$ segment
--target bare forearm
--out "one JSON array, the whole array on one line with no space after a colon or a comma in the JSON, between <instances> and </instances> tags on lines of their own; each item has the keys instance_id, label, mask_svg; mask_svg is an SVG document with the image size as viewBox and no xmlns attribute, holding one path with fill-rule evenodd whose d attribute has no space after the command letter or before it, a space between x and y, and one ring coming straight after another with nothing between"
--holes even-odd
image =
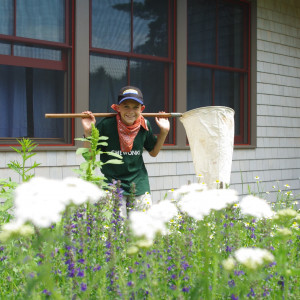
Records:
<instances>
[{"instance_id":1,"label":"bare forearm","mask_svg":"<svg viewBox=\"0 0 300 300\"><path fill-rule=\"evenodd\" d=\"M168 132L160 132L160 133L157 138L157 141L152 151L148 153L153 157L156 157L160 151L163 145L168 134Z\"/></svg>"}]
</instances>

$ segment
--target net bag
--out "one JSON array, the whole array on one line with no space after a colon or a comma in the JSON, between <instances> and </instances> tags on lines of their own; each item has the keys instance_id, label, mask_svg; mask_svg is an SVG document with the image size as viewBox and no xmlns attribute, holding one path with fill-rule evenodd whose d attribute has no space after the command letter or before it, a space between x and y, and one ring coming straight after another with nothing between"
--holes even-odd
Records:
<instances>
[{"instance_id":1,"label":"net bag","mask_svg":"<svg viewBox=\"0 0 300 300\"><path fill-rule=\"evenodd\" d=\"M184 126L188 138L196 174L199 182L205 182L209 188L221 188L230 183L234 138L234 110L230 108L221 106L209 106L191 110L184 113L180 119Z\"/></svg>"}]
</instances>

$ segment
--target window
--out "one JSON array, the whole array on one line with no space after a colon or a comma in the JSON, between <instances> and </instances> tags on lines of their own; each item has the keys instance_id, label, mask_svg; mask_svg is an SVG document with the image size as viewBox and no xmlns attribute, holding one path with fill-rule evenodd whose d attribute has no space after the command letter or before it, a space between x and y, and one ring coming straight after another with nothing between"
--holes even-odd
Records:
<instances>
[{"instance_id":1,"label":"window","mask_svg":"<svg viewBox=\"0 0 300 300\"><path fill-rule=\"evenodd\" d=\"M250 36L250 2L243 0L188 0L188 4L187 11L188 15L187 58L187 106L188 110L204 106L209 106L213 105L230 107L235 110L235 144L248 144L250 139L249 133L250 119L249 113L250 90L250 44L249 40Z\"/></svg>"},{"instance_id":2,"label":"window","mask_svg":"<svg viewBox=\"0 0 300 300\"><path fill-rule=\"evenodd\" d=\"M63 119L45 119L45 113L59 113L71 111L72 93L71 88L72 42L72 22L73 0L14 0L0 0L0 100L0 141L2 145L15 143L16 138L28 137L35 140L40 144L71 144L71 121Z\"/></svg>"},{"instance_id":3,"label":"window","mask_svg":"<svg viewBox=\"0 0 300 300\"><path fill-rule=\"evenodd\" d=\"M174 111L174 74L175 70L174 53L174 1L168 0L118 0L114 1L90 0L91 29L90 50L90 80L89 107L94 112L110 112L110 106L116 101L118 92L121 87L127 85L135 85L142 90L146 107L145 112ZM167 144L175 144L173 127L167 138ZM154 132L158 132L154 119L150 119Z\"/></svg>"}]
</instances>

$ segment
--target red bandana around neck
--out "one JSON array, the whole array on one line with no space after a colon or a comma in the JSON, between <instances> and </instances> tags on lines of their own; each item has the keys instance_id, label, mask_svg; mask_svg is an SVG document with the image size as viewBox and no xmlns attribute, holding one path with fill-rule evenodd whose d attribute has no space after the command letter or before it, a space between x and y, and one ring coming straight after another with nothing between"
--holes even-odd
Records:
<instances>
[{"instance_id":1,"label":"red bandana around neck","mask_svg":"<svg viewBox=\"0 0 300 300\"><path fill-rule=\"evenodd\" d=\"M133 125L127 125L122 122L121 117L119 112L116 116L117 121L117 125L121 150L123 152L130 152L132 149L134 140L139 131L141 126L146 130L148 131L149 130L147 126L146 122L143 116L141 114L139 117L134 123ZM117 111L117 105L114 104L110 107L114 110Z\"/></svg>"}]
</instances>

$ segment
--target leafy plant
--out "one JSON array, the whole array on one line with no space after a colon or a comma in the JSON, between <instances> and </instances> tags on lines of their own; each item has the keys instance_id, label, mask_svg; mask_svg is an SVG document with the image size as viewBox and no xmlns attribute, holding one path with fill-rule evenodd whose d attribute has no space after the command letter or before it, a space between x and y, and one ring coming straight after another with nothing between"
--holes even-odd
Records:
<instances>
[{"instance_id":1,"label":"leafy plant","mask_svg":"<svg viewBox=\"0 0 300 300\"><path fill-rule=\"evenodd\" d=\"M100 136L98 129L92 124L91 136L84 138L78 138L74 139L77 140L90 143L90 148L81 148L77 149L76 154L84 156L85 162L81 163L81 164L79 169L75 169L74 172L78 173L82 179L95 183L102 187L107 186L104 181L106 178L102 176L96 174L96 170L97 168L101 169L104 164L123 164L122 156L112 152L105 152L101 151L101 146L107 146L107 142L104 142L109 138L105 136ZM96 161L96 157L104 153L114 157L117 159L111 159L104 163L100 160Z\"/></svg>"},{"instance_id":2,"label":"leafy plant","mask_svg":"<svg viewBox=\"0 0 300 300\"><path fill-rule=\"evenodd\" d=\"M35 168L41 164L34 162L31 167L26 167L26 162L29 158L33 157L36 153L31 153L38 145L33 142L33 141L29 139L24 138L21 140L17 140L20 145L21 145L21 149L16 148L14 147L10 147L16 152L21 155L22 159L21 163L17 161L12 161L7 164L8 168L16 172L21 176L22 182L26 182L30 180L35 174L29 174L30 170L31 171ZM7 212L13 205L13 192L18 185L19 184L13 181L9 178L10 179L0 179L0 198L3 198L7 200L0 206L0 223L9 220L10 216Z\"/></svg>"},{"instance_id":3,"label":"leafy plant","mask_svg":"<svg viewBox=\"0 0 300 300\"><path fill-rule=\"evenodd\" d=\"M34 174L27 173L41 164L39 163L34 162L31 167L26 167L26 161L33 156L37 154L32 152L38 145L33 142L33 141L29 139L24 138L21 140L17 140L20 145L21 145L21 149L18 149L14 147L10 147L14 150L21 155L22 159L21 163L17 161L13 161L7 164L8 167L19 174L22 178L22 182L26 182L30 180L34 175Z\"/></svg>"}]
</instances>

